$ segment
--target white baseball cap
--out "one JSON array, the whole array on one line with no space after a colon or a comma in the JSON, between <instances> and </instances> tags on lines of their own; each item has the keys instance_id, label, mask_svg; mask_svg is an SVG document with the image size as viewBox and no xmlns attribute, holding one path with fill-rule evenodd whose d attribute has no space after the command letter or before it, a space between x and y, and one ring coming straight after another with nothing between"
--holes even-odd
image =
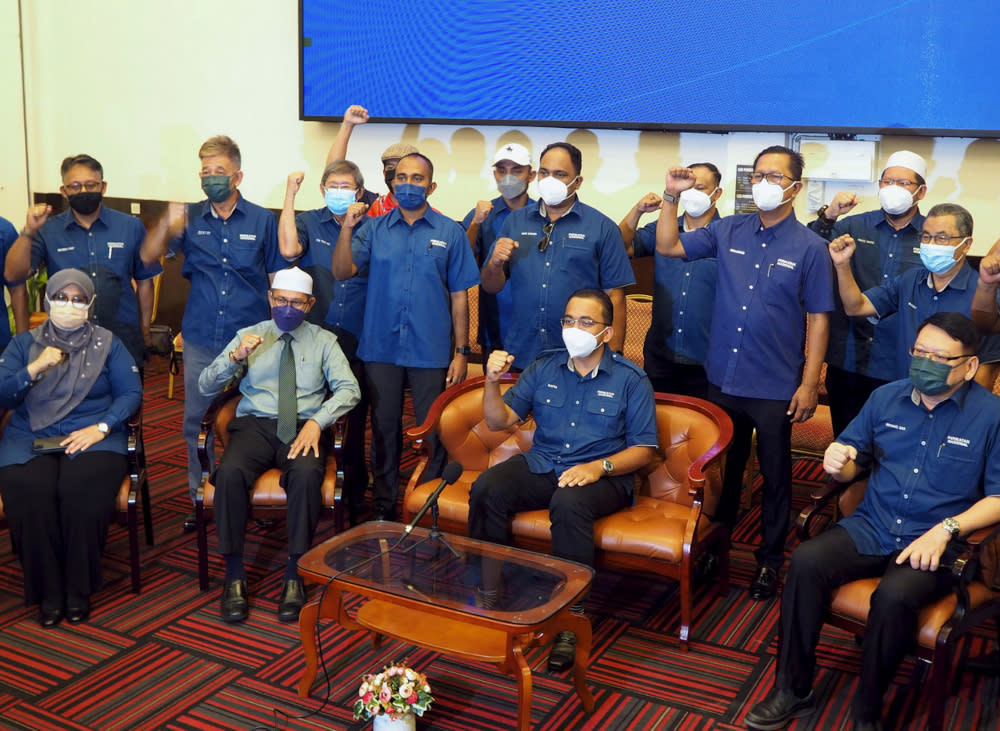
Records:
<instances>
[{"instance_id":1,"label":"white baseball cap","mask_svg":"<svg viewBox=\"0 0 1000 731\"><path fill-rule=\"evenodd\" d=\"M291 267L277 272L274 276L272 284L272 289L278 289L306 294L311 296L313 281L310 275L297 267Z\"/></svg>"},{"instance_id":2,"label":"white baseball cap","mask_svg":"<svg viewBox=\"0 0 1000 731\"><path fill-rule=\"evenodd\" d=\"M527 148L517 143L510 143L499 148L494 156L493 165L497 164L504 160L509 160L518 165L531 165L531 155Z\"/></svg>"}]
</instances>

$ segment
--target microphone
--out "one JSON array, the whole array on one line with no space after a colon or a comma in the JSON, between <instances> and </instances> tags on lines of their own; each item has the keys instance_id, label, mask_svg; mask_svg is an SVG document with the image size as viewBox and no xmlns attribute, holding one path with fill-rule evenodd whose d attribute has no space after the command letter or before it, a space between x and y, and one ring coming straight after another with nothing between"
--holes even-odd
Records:
<instances>
[{"instance_id":1,"label":"microphone","mask_svg":"<svg viewBox=\"0 0 1000 731\"><path fill-rule=\"evenodd\" d=\"M456 462L449 462L443 470L441 482L431 494L410 523L406 527L404 531L404 535L408 535L431 507L436 504L443 489L447 486L457 481L464 471L462 465Z\"/></svg>"}]
</instances>

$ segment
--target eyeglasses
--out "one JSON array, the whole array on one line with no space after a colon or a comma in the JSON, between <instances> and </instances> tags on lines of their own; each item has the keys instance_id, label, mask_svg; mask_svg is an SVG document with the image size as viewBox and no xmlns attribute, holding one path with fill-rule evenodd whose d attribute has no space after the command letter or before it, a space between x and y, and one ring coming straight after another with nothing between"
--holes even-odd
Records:
<instances>
[{"instance_id":1,"label":"eyeglasses","mask_svg":"<svg viewBox=\"0 0 1000 731\"><path fill-rule=\"evenodd\" d=\"M960 235L956 236L948 235L944 233L931 234L927 232L921 232L919 239L920 243L927 244L933 242L939 245L948 245L952 239L961 239L968 238Z\"/></svg>"},{"instance_id":2,"label":"eyeglasses","mask_svg":"<svg viewBox=\"0 0 1000 731\"><path fill-rule=\"evenodd\" d=\"M750 181L753 185L759 183L766 178L769 183L780 185L783 179L787 178L790 180L795 180L789 176L776 172L766 174L755 172L750 175Z\"/></svg>"},{"instance_id":3,"label":"eyeglasses","mask_svg":"<svg viewBox=\"0 0 1000 731\"><path fill-rule=\"evenodd\" d=\"M563 327L573 327L578 324L585 328L589 328L598 325L608 326L611 324L598 321L596 321L589 317L575 318L565 316L559 320Z\"/></svg>"},{"instance_id":4,"label":"eyeglasses","mask_svg":"<svg viewBox=\"0 0 1000 731\"><path fill-rule=\"evenodd\" d=\"M554 229L555 221L548 221L543 227L543 238L538 243L537 247L539 252L544 253L551 242L551 235Z\"/></svg>"},{"instance_id":5,"label":"eyeglasses","mask_svg":"<svg viewBox=\"0 0 1000 731\"><path fill-rule=\"evenodd\" d=\"M919 184L915 181L904 179L890 179L882 178L877 182L882 186L892 186L894 185L902 187L918 187Z\"/></svg>"},{"instance_id":6,"label":"eyeglasses","mask_svg":"<svg viewBox=\"0 0 1000 731\"><path fill-rule=\"evenodd\" d=\"M962 359L973 357L974 354L966 354L954 356L947 356L927 351L913 346L909 351L912 357L925 358L937 363L942 363L949 364Z\"/></svg>"},{"instance_id":7,"label":"eyeglasses","mask_svg":"<svg viewBox=\"0 0 1000 731\"><path fill-rule=\"evenodd\" d=\"M301 299L291 300L282 296L271 296L276 307L282 307L291 306L296 309L302 310L309 304L309 300L299 300Z\"/></svg>"},{"instance_id":8,"label":"eyeglasses","mask_svg":"<svg viewBox=\"0 0 1000 731\"><path fill-rule=\"evenodd\" d=\"M89 307L91 301L87 297L80 295L74 295L71 297L61 292L49 298L50 303L57 303L63 305L68 303L73 307L77 309L85 309Z\"/></svg>"},{"instance_id":9,"label":"eyeglasses","mask_svg":"<svg viewBox=\"0 0 1000 731\"><path fill-rule=\"evenodd\" d=\"M87 192L95 192L101 189L103 185L103 181L89 181L82 183L76 182L63 186L65 189L73 194L77 194L84 190Z\"/></svg>"}]
</instances>

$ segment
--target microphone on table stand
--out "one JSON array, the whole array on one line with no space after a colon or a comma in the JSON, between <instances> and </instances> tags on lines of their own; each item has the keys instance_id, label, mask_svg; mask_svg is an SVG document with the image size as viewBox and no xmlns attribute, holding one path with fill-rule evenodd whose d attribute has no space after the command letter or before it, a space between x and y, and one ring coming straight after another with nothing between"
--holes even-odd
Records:
<instances>
[{"instance_id":1,"label":"microphone on table stand","mask_svg":"<svg viewBox=\"0 0 1000 731\"><path fill-rule=\"evenodd\" d=\"M419 522L430 508L436 504L441 494L445 487L454 483L459 479L464 471L462 465L456 462L449 462L443 471L441 482L428 498L415 516L406 527L404 531L404 535L408 535Z\"/></svg>"}]
</instances>

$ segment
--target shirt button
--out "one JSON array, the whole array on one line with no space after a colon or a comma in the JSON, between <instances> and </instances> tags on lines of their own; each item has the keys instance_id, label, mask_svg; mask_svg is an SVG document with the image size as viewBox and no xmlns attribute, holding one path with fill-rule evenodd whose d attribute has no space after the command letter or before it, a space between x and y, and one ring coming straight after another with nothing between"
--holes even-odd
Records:
<instances>
[{"instance_id":1,"label":"shirt button","mask_svg":"<svg viewBox=\"0 0 1000 731\"><path fill-rule=\"evenodd\" d=\"M685 272L685 276L688 277L690 276L690 272Z\"/></svg>"},{"instance_id":2,"label":"shirt button","mask_svg":"<svg viewBox=\"0 0 1000 731\"><path fill-rule=\"evenodd\" d=\"M224 289L222 292L221 290L221 295L225 295L226 293L226 292Z\"/></svg>"},{"instance_id":3,"label":"shirt button","mask_svg":"<svg viewBox=\"0 0 1000 731\"><path fill-rule=\"evenodd\" d=\"M904 499L908 499L909 495L904 493L903 495Z\"/></svg>"},{"instance_id":4,"label":"shirt button","mask_svg":"<svg viewBox=\"0 0 1000 731\"><path fill-rule=\"evenodd\" d=\"M228 238L224 238L223 241L224 243L228 243Z\"/></svg>"},{"instance_id":5,"label":"shirt button","mask_svg":"<svg viewBox=\"0 0 1000 731\"><path fill-rule=\"evenodd\" d=\"M682 291L682 296L686 296L686 291Z\"/></svg>"},{"instance_id":6,"label":"shirt button","mask_svg":"<svg viewBox=\"0 0 1000 731\"><path fill-rule=\"evenodd\" d=\"M760 265L759 264L755 264L755 268L758 269L760 268Z\"/></svg>"},{"instance_id":7,"label":"shirt button","mask_svg":"<svg viewBox=\"0 0 1000 731\"><path fill-rule=\"evenodd\" d=\"M754 286L753 285L749 285L748 289L753 290L754 288Z\"/></svg>"},{"instance_id":8,"label":"shirt button","mask_svg":"<svg viewBox=\"0 0 1000 731\"><path fill-rule=\"evenodd\" d=\"M915 473L913 474L918 474L919 472L919 468L914 468L913 472Z\"/></svg>"},{"instance_id":9,"label":"shirt button","mask_svg":"<svg viewBox=\"0 0 1000 731\"><path fill-rule=\"evenodd\" d=\"M684 332L683 331L682 327L681 329L680 327L677 332L680 333ZM683 314L682 312L681 314Z\"/></svg>"},{"instance_id":10,"label":"shirt button","mask_svg":"<svg viewBox=\"0 0 1000 731\"><path fill-rule=\"evenodd\" d=\"M893 258L893 254L891 253L889 254L888 255L889 258Z\"/></svg>"},{"instance_id":11,"label":"shirt button","mask_svg":"<svg viewBox=\"0 0 1000 731\"><path fill-rule=\"evenodd\" d=\"M732 352L737 354L738 350L737 348L733 348Z\"/></svg>"},{"instance_id":12,"label":"shirt button","mask_svg":"<svg viewBox=\"0 0 1000 731\"><path fill-rule=\"evenodd\" d=\"M567 443L565 444L565 448L569 449L571 444Z\"/></svg>"},{"instance_id":13,"label":"shirt button","mask_svg":"<svg viewBox=\"0 0 1000 731\"><path fill-rule=\"evenodd\" d=\"M550 403L550 399L546 399L546 403Z\"/></svg>"},{"instance_id":14,"label":"shirt button","mask_svg":"<svg viewBox=\"0 0 1000 731\"><path fill-rule=\"evenodd\" d=\"M606 409L602 408L600 410L602 414L603 412L604 414L605 410Z\"/></svg>"},{"instance_id":15,"label":"shirt button","mask_svg":"<svg viewBox=\"0 0 1000 731\"><path fill-rule=\"evenodd\" d=\"M222 263L226 263L228 262L228 258L227 257L223 257L222 261L224 262Z\"/></svg>"},{"instance_id":16,"label":"shirt button","mask_svg":"<svg viewBox=\"0 0 1000 731\"><path fill-rule=\"evenodd\" d=\"M575 405L579 405L581 403L577 400L575 403Z\"/></svg>"},{"instance_id":17,"label":"shirt button","mask_svg":"<svg viewBox=\"0 0 1000 731\"><path fill-rule=\"evenodd\" d=\"M927 441L923 440L919 443L921 443L921 446L926 446L926 442Z\"/></svg>"},{"instance_id":18,"label":"shirt button","mask_svg":"<svg viewBox=\"0 0 1000 731\"><path fill-rule=\"evenodd\" d=\"M738 327L737 330L738 332L742 332L742 327Z\"/></svg>"},{"instance_id":19,"label":"shirt button","mask_svg":"<svg viewBox=\"0 0 1000 731\"><path fill-rule=\"evenodd\" d=\"M762 243L762 248L766 248L767 244L766 243Z\"/></svg>"},{"instance_id":20,"label":"shirt button","mask_svg":"<svg viewBox=\"0 0 1000 731\"><path fill-rule=\"evenodd\" d=\"M575 422L570 422L570 426L573 427L577 426L576 425Z\"/></svg>"},{"instance_id":21,"label":"shirt button","mask_svg":"<svg viewBox=\"0 0 1000 731\"><path fill-rule=\"evenodd\" d=\"M901 519L897 519L896 522L897 524L901 524Z\"/></svg>"},{"instance_id":22,"label":"shirt button","mask_svg":"<svg viewBox=\"0 0 1000 731\"><path fill-rule=\"evenodd\" d=\"M550 266L550 262L546 262L545 265L546 267Z\"/></svg>"},{"instance_id":23,"label":"shirt button","mask_svg":"<svg viewBox=\"0 0 1000 731\"><path fill-rule=\"evenodd\" d=\"M541 328L540 331L542 333L546 332L545 328Z\"/></svg>"},{"instance_id":24,"label":"shirt button","mask_svg":"<svg viewBox=\"0 0 1000 731\"><path fill-rule=\"evenodd\" d=\"M745 311L747 308L746 306L742 306L742 308L741 309Z\"/></svg>"}]
</instances>

